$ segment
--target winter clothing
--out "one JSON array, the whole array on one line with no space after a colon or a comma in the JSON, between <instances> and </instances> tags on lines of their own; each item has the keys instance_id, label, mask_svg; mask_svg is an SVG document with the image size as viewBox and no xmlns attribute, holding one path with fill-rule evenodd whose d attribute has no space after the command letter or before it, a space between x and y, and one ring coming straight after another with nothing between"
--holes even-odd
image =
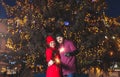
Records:
<instances>
[{"instance_id":1,"label":"winter clothing","mask_svg":"<svg viewBox=\"0 0 120 77\"><path fill-rule=\"evenodd\" d=\"M50 47L46 48L46 60L48 64L47 70L46 73L46 77L61 77L60 63L60 56L58 51L55 47L55 45L51 46L50 43L51 43L55 44L51 41L55 41L53 37L51 36L47 36L46 41L46 42L49 46Z\"/></svg>"},{"instance_id":2,"label":"winter clothing","mask_svg":"<svg viewBox=\"0 0 120 77\"><path fill-rule=\"evenodd\" d=\"M60 33L58 33L54 36L56 37L63 36L61 37L65 36L63 34L59 32Z\"/></svg>"},{"instance_id":3,"label":"winter clothing","mask_svg":"<svg viewBox=\"0 0 120 77\"><path fill-rule=\"evenodd\" d=\"M60 50L62 48L64 48L64 51L60 52L61 59L62 71L63 75L67 75L72 74L76 72L76 66L75 62L76 64L75 60L75 56L66 56L66 53L70 53L75 52L76 48L73 43L72 41L68 40L64 40L63 44L60 44L59 49Z\"/></svg>"},{"instance_id":4,"label":"winter clothing","mask_svg":"<svg viewBox=\"0 0 120 77\"><path fill-rule=\"evenodd\" d=\"M61 74L60 70L61 72L60 67L60 65L55 62L55 59L58 58L56 59L60 60L60 56L58 52L57 52L55 48L47 48L46 51L46 61L48 62L52 60L53 62L54 60L54 63L53 64L48 66L46 73L46 77L61 77L61 75L59 74Z\"/></svg>"},{"instance_id":5,"label":"winter clothing","mask_svg":"<svg viewBox=\"0 0 120 77\"><path fill-rule=\"evenodd\" d=\"M48 45L51 41L55 41L53 37L49 35L49 36L46 37L46 42Z\"/></svg>"},{"instance_id":6,"label":"winter clothing","mask_svg":"<svg viewBox=\"0 0 120 77\"><path fill-rule=\"evenodd\" d=\"M78 54L80 52L77 50L73 51L72 52L70 51L65 53L65 56L69 57L70 56L74 56Z\"/></svg>"}]
</instances>

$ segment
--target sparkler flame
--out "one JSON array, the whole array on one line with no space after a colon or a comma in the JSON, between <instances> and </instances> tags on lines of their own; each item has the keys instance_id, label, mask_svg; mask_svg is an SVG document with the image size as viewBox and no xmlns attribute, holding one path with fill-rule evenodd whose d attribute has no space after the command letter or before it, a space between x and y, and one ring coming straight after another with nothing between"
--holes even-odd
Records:
<instances>
[{"instance_id":1,"label":"sparkler flame","mask_svg":"<svg viewBox=\"0 0 120 77\"><path fill-rule=\"evenodd\" d=\"M55 58L55 62L58 64L60 64L60 59L59 58Z\"/></svg>"},{"instance_id":2,"label":"sparkler flame","mask_svg":"<svg viewBox=\"0 0 120 77\"><path fill-rule=\"evenodd\" d=\"M59 49L60 53L64 52L65 48L63 47L62 47Z\"/></svg>"}]
</instances>

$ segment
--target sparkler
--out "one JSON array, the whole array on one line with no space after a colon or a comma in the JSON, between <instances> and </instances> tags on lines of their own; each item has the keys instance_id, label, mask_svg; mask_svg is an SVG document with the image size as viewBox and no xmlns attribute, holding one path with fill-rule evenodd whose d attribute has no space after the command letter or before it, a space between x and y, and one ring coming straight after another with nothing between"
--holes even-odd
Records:
<instances>
[{"instance_id":1,"label":"sparkler","mask_svg":"<svg viewBox=\"0 0 120 77\"><path fill-rule=\"evenodd\" d=\"M62 47L59 49L60 53L62 53L66 50L64 49L66 48Z\"/></svg>"},{"instance_id":2,"label":"sparkler","mask_svg":"<svg viewBox=\"0 0 120 77\"><path fill-rule=\"evenodd\" d=\"M60 64L60 60L57 56L55 59L56 64Z\"/></svg>"}]
</instances>

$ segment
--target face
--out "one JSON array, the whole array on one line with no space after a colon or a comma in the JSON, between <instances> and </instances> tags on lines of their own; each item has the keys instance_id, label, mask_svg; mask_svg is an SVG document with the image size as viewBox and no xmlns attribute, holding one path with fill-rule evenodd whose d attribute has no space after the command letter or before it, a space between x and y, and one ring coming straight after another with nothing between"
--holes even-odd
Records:
<instances>
[{"instance_id":1,"label":"face","mask_svg":"<svg viewBox=\"0 0 120 77\"><path fill-rule=\"evenodd\" d=\"M59 44L63 43L63 37L62 36L58 36L57 38L56 36L56 39Z\"/></svg>"},{"instance_id":2,"label":"face","mask_svg":"<svg viewBox=\"0 0 120 77\"><path fill-rule=\"evenodd\" d=\"M49 44L50 47L55 48L56 44L55 41L51 41Z\"/></svg>"}]
</instances>

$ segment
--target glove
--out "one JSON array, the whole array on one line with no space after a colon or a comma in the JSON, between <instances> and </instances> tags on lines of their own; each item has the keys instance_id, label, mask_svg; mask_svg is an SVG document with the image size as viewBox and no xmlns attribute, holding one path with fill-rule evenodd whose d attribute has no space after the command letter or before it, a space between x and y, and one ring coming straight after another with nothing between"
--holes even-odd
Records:
<instances>
[{"instance_id":1,"label":"glove","mask_svg":"<svg viewBox=\"0 0 120 77\"><path fill-rule=\"evenodd\" d=\"M66 52L65 55L66 57L70 57L71 56L71 52Z\"/></svg>"},{"instance_id":2,"label":"glove","mask_svg":"<svg viewBox=\"0 0 120 77\"><path fill-rule=\"evenodd\" d=\"M54 62L55 61L51 60L48 62L48 66L50 66L54 64Z\"/></svg>"},{"instance_id":3,"label":"glove","mask_svg":"<svg viewBox=\"0 0 120 77\"><path fill-rule=\"evenodd\" d=\"M70 51L65 53L65 57L66 55L68 57L77 55L79 52L78 50L75 50L71 52Z\"/></svg>"}]
</instances>

